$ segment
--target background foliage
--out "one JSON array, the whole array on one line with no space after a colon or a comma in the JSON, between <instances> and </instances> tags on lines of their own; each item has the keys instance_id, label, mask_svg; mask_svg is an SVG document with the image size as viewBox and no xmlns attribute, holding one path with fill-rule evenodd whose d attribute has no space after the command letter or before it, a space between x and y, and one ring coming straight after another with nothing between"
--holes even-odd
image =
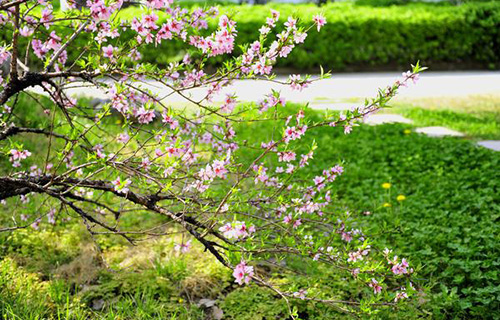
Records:
<instances>
[{"instance_id":1,"label":"background foliage","mask_svg":"<svg viewBox=\"0 0 500 320\"><path fill-rule=\"evenodd\" d=\"M310 32L304 44L295 49L289 57L279 61L278 66L287 68L304 69L311 69L321 65L326 69L343 70L357 70L406 68L408 61L418 61L432 69L455 68L496 68L500 66L500 2L470 2L458 6L447 3L411 3L400 6L375 6L370 2L371 6L353 3L329 3L321 7L328 22L322 33ZM262 6L232 5L227 4L220 9L233 15L238 24L237 44L242 44L258 38L258 29L264 23L271 7L280 11L283 17L294 15L307 21L319 8L313 4L271 4ZM185 44L173 41L169 41L156 46L151 44L142 48L145 61L162 65L182 59ZM141 14L137 8L130 7L121 13L121 19L131 19ZM72 44L69 56L75 58L84 46L84 38ZM217 57L210 61L211 66L221 65L223 57Z\"/></svg>"}]
</instances>

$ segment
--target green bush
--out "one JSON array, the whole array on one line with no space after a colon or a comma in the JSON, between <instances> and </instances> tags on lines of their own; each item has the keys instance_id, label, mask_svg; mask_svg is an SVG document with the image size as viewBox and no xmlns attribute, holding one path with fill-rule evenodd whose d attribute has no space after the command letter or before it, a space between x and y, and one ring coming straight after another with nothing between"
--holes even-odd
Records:
<instances>
[{"instance_id":1,"label":"green bush","mask_svg":"<svg viewBox=\"0 0 500 320\"><path fill-rule=\"evenodd\" d=\"M470 3L459 6L443 4L425 4L419 3L407 5L375 8L346 3L331 3L319 8L312 4L293 5L289 4L273 4L262 6L224 6L223 11L234 16L238 24L238 44L247 43L258 39L258 29L264 22L271 8L279 10L283 19L292 14L309 22L318 11L324 12L328 22L320 34L312 29L303 45L297 47L288 58L279 62L279 67L291 67L301 69L312 69L321 65L327 69L342 70L356 69L405 68L410 63L419 60L426 66L438 68L453 66L458 69L471 67L494 68L500 65L500 3ZM180 58L179 50L186 49L184 44L173 42L167 42L158 47L150 45L143 49L144 59L149 62L164 63ZM122 15L129 18L136 16L137 8L127 8ZM211 60L212 64L221 64L222 58Z\"/></svg>"},{"instance_id":2,"label":"green bush","mask_svg":"<svg viewBox=\"0 0 500 320\"><path fill-rule=\"evenodd\" d=\"M313 4L270 4L262 6L236 5L222 5L222 11L235 19L239 30L236 43L239 45L255 41L259 38L258 30L270 13L271 8L281 11L281 23L291 14L308 22L319 12L323 12L328 22L321 33L312 28L305 43L297 47L288 58L278 62L278 67L306 70L316 70L321 64L325 69L338 70L365 70L402 69L419 60L425 65L434 69L451 68L457 69L478 68L500 68L500 2L471 2L456 6L446 3L410 3L402 6L392 5L388 6L366 5L354 3L330 3L319 8ZM180 40L164 41L159 45L152 44L141 46L143 61L162 65L181 60L184 53L192 48ZM69 62L75 60L85 47L87 35L83 35L68 47ZM129 20L140 15L137 7L130 7L121 11L119 20ZM213 66L220 65L228 56L211 58L209 64ZM0 34L0 43L9 41L11 31ZM41 62L33 60L29 63L35 67L41 67ZM28 40L21 37L20 45L25 48ZM57 30L61 34L69 34L73 30ZM210 23L210 30L215 29L216 20ZM166 20L166 15L161 15L160 22ZM234 54L241 55L241 50L237 48ZM127 30L129 38L136 36Z\"/></svg>"}]
</instances>

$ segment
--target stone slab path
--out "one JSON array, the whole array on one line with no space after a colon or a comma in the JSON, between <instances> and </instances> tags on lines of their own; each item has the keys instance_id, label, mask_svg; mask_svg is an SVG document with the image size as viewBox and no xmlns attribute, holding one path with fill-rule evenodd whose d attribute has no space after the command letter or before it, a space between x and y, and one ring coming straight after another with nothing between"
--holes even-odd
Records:
<instances>
[{"instance_id":1,"label":"stone slab path","mask_svg":"<svg viewBox=\"0 0 500 320\"><path fill-rule=\"evenodd\" d=\"M449 128L438 126L433 126L431 127L425 127L417 128L415 131L418 133L422 133L428 135L426 136L435 137L442 137L446 136L461 137L465 136L463 133L449 129Z\"/></svg>"},{"instance_id":2,"label":"stone slab path","mask_svg":"<svg viewBox=\"0 0 500 320\"><path fill-rule=\"evenodd\" d=\"M487 140L485 141L479 141L477 144L483 147L496 151L500 151L500 140Z\"/></svg>"},{"instance_id":3,"label":"stone slab path","mask_svg":"<svg viewBox=\"0 0 500 320\"><path fill-rule=\"evenodd\" d=\"M464 137L465 134L445 127L439 126L433 126L429 127L420 127L415 129L415 132L427 135L427 136L439 138L440 137ZM368 117L363 122L370 125L377 125L389 123L399 123L412 124L413 121L400 115L392 114L375 114ZM500 151L500 140L486 140L477 142L477 145L488 149L496 151Z\"/></svg>"}]
</instances>

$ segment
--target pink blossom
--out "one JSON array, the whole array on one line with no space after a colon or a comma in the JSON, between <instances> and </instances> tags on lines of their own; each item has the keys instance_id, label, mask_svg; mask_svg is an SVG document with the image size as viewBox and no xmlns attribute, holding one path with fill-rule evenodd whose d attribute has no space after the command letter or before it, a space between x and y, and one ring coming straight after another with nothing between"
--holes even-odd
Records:
<instances>
[{"instance_id":1,"label":"pink blossom","mask_svg":"<svg viewBox=\"0 0 500 320\"><path fill-rule=\"evenodd\" d=\"M318 14L313 17L313 21L317 28L318 33L323 25L324 26L326 23L326 19L322 14Z\"/></svg>"},{"instance_id":2,"label":"pink blossom","mask_svg":"<svg viewBox=\"0 0 500 320\"><path fill-rule=\"evenodd\" d=\"M215 160L212 165L212 169L215 175L216 176L224 179L226 174L229 171L225 168L225 164L224 162L219 160Z\"/></svg>"},{"instance_id":3,"label":"pink blossom","mask_svg":"<svg viewBox=\"0 0 500 320\"><path fill-rule=\"evenodd\" d=\"M301 219L298 219L294 221L293 226L294 229L298 228L301 224L302 225Z\"/></svg>"},{"instance_id":4,"label":"pink blossom","mask_svg":"<svg viewBox=\"0 0 500 320\"><path fill-rule=\"evenodd\" d=\"M44 24L44 26L48 29L50 25L50 23L49 23L53 18L52 14L52 10L48 9L43 9L42 13L41 14L40 22Z\"/></svg>"},{"instance_id":5,"label":"pink blossom","mask_svg":"<svg viewBox=\"0 0 500 320\"><path fill-rule=\"evenodd\" d=\"M11 149L10 152L11 156L9 159L9 160L12 164L13 167L18 167L21 165L20 162L21 160L25 160L27 157L31 156L31 152L30 152L27 150L23 150Z\"/></svg>"},{"instance_id":6,"label":"pink blossom","mask_svg":"<svg viewBox=\"0 0 500 320\"><path fill-rule=\"evenodd\" d=\"M104 149L102 145L100 144L98 144L94 146L93 149L96 153L97 157L98 158L102 159L106 157L106 154L104 153Z\"/></svg>"},{"instance_id":7,"label":"pink blossom","mask_svg":"<svg viewBox=\"0 0 500 320\"><path fill-rule=\"evenodd\" d=\"M140 109L135 112L135 116L136 116L139 123L143 124L147 124L151 122L152 122L156 115L155 116L154 110L148 110L144 107L141 107Z\"/></svg>"},{"instance_id":8,"label":"pink blossom","mask_svg":"<svg viewBox=\"0 0 500 320\"><path fill-rule=\"evenodd\" d=\"M48 222L51 224L55 224L56 223L55 216L56 210L57 209L54 208L50 209L47 215Z\"/></svg>"},{"instance_id":9,"label":"pink blossom","mask_svg":"<svg viewBox=\"0 0 500 320\"><path fill-rule=\"evenodd\" d=\"M247 284L251 281L251 279L254 275L254 270L253 266L248 266L245 261L242 260L234 269L233 275L235 279L235 283L236 282L241 285L244 283Z\"/></svg>"},{"instance_id":10,"label":"pink blossom","mask_svg":"<svg viewBox=\"0 0 500 320\"><path fill-rule=\"evenodd\" d=\"M20 195L20 199L23 204L29 203L30 200L28 195Z\"/></svg>"},{"instance_id":11,"label":"pink blossom","mask_svg":"<svg viewBox=\"0 0 500 320\"><path fill-rule=\"evenodd\" d=\"M128 142L130 140L130 136L126 133L120 133L117 138L117 141L124 144Z\"/></svg>"},{"instance_id":12,"label":"pink blossom","mask_svg":"<svg viewBox=\"0 0 500 320\"><path fill-rule=\"evenodd\" d=\"M237 221L233 221L235 222L225 224L225 225L219 228L219 231L222 232L225 237L229 239L243 239L249 236L253 233L255 232L255 227L252 225L247 228L245 222Z\"/></svg>"},{"instance_id":13,"label":"pink blossom","mask_svg":"<svg viewBox=\"0 0 500 320\"><path fill-rule=\"evenodd\" d=\"M347 242L351 242L353 238L351 233L349 232L342 232L341 236L342 240Z\"/></svg>"},{"instance_id":14,"label":"pink blossom","mask_svg":"<svg viewBox=\"0 0 500 320\"><path fill-rule=\"evenodd\" d=\"M397 292L395 297L394 302L398 302L398 301L403 299L408 298L408 296L405 290L405 288L402 288L402 291L398 292Z\"/></svg>"},{"instance_id":15,"label":"pink blossom","mask_svg":"<svg viewBox=\"0 0 500 320\"><path fill-rule=\"evenodd\" d=\"M111 45L109 45L102 48L103 54L104 57L109 58L113 58L114 52L116 48L115 48Z\"/></svg>"},{"instance_id":16,"label":"pink blossom","mask_svg":"<svg viewBox=\"0 0 500 320\"><path fill-rule=\"evenodd\" d=\"M35 230L39 230L39 226L41 222L41 219L39 218L35 220L31 225L31 227Z\"/></svg>"},{"instance_id":17,"label":"pink blossom","mask_svg":"<svg viewBox=\"0 0 500 320\"><path fill-rule=\"evenodd\" d=\"M131 181L128 179L122 182L119 176L117 179L113 180L112 183L114 186L114 190L119 193L123 194L127 194L129 190L128 186L131 184Z\"/></svg>"},{"instance_id":18,"label":"pink blossom","mask_svg":"<svg viewBox=\"0 0 500 320\"><path fill-rule=\"evenodd\" d=\"M221 107L220 111L223 113L231 113L236 105L236 100L234 95L231 95L227 94L223 104Z\"/></svg>"},{"instance_id":19,"label":"pink blossom","mask_svg":"<svg viewBox=\"0 0 500 320\"><path fill-rule=\"evenodd\" d=\"M20 30L20 32L21 36L26 37L30 36L32 35L34 31L33 29L28 27L29 26L23 26Z\"/></svg>"},{"instance_id":20,"label":"pink blossom","mask_svg":"<svg viewBox=\"0 0 500 320\"><path fill-rule=\"evenodd\" d=\"M325 185L324 183L325 179L323 176L317 176L312 180L314 181L316 188L317 186L318 191L322 189Z\"/></svg>"},{"instance_id":21,"label":"pink blossom","mask_svg":"<svg viewBox=\"0 0 500 320\"><path fill-rule=\"evenodd\" d=\"M287 151L283 152L278 152L278 161L283 162L288 162L292 161L296 159L296 155L294 152L290 151Z\"/></svg>"},{"instance_id":22,"label":"pink blossom","mask_svg":"<svg viewBox=\"0 0 500 320\"><path fill-rule=\"evenodd\" d=\"M379 294L381 292L382 288L376 280L372 278L370 283L368 285L373 288L374 292L374 294Z\"/></svg>"},{"instance_id":23,"label":"pink blossom","mask_svg":"<svg viewBox=\"0 0 500 320\"><path fill-rule=\"evenodd\" d=\"M191 240L189 240L185 243L175 244L174 249L176 251L184 254L185 253L189 252L191 248L192 244L191 245Z\"/></svg>"},{"instance_id":24,"label":"pink blossom","mask_svg":"<svg viewBox=\"0 0 500 320\"><path fill-rule=\"evenodd\" d=\"M284 25L287 27L287 29L292 30L296 29L297 21L297 20L292 17L288 17L287 23L286 21Z\"/></svg>"}]
</instances>

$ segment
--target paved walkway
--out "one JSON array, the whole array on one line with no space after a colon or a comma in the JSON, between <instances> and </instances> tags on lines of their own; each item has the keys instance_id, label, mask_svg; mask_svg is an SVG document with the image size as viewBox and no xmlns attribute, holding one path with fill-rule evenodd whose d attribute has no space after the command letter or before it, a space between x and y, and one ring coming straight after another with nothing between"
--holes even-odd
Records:
<instances>
[{"instance_id":1,"label":"paved walkway","mask_svg":"<svg viewBox=\"0 0 500 320\"><path fill-rule=\"evenodd\" d=\"M334 74L331 78L312 83L308 88L300 92L291 90L289 86L266 81L242 80L236 81L233 85L226 88L213 99L214 104L223 101L226 94L236 94L239 101L256 102L260 100L273 89L279 91L290 102L309 103L311 107L318 109L345 110L357 105L366 98L376 97L377 89L388 86L402 75L397 72L388 72L384 73L368 73ZM487 94L500 95L500 71L460 72L428 72L423 73L418 84L401 89L397 97L401 99L439 97L463 97L471 95L483 95ZM185 98L166 89L157 83L148 82L146 86L151 90L166 98L161 101L171 105L186 104ZM461 137L465 134L443 127L416 128L417 132L433 137L452 136ZM107 98L105 93L95 88L82 88L75 84L75 88L67 90L68 94L76 96L89 96L103 99ZM412 123L412 121L397 115L374 115L366 122L375 125L389 122ZM500 141L480 141L477 145L494 150L500 151ZM204 96L205 90L197 89L185 93L195 100L199 100ZM278 77L277 80L287 81L287 77ZM41 88L33 88L34 91L42 93Z\"/></svg>"},{"instance_id":2,"label":"paved walkway","mask_svg":"<svg viewBox=\"0 0 500 320\"><path fill-rule=\"evenodd\" d=\"M366 73L334 74L331 78L313 83L306 89L300 92L291 90L289 86L265 81L243 80L236 81L232 86L225 88L222 93L214 98L214 102L223 101L226 93L236 94L241 101L259 101L266 94L270 93L272 89L281 91L283 96L290 102L309 102L313 107L322 108L344 109L348 108L358 99L370 98L375 96L378 88L383 88L392 83L402 75L398 72ZM398 97L403 98L417 98L451 96L455 97L484 94L500 94L500 71L483 71L479 72L424 72L418 84L401 90ZM94 88L86 88L79 87L69 90L69 94L106 98L105 94ZM148 82L148 88L166 97L171 91L160 86L156 83ZM176 103L185 102L185 99L177 94L173 94L164 99L164 103ZM188 92L194 99L201 99L205 91L199 89ZM287 77L278 77L277 80L287 81ZM40 87L33 90L40 92Z\"/></svg>"}]
</instances>

